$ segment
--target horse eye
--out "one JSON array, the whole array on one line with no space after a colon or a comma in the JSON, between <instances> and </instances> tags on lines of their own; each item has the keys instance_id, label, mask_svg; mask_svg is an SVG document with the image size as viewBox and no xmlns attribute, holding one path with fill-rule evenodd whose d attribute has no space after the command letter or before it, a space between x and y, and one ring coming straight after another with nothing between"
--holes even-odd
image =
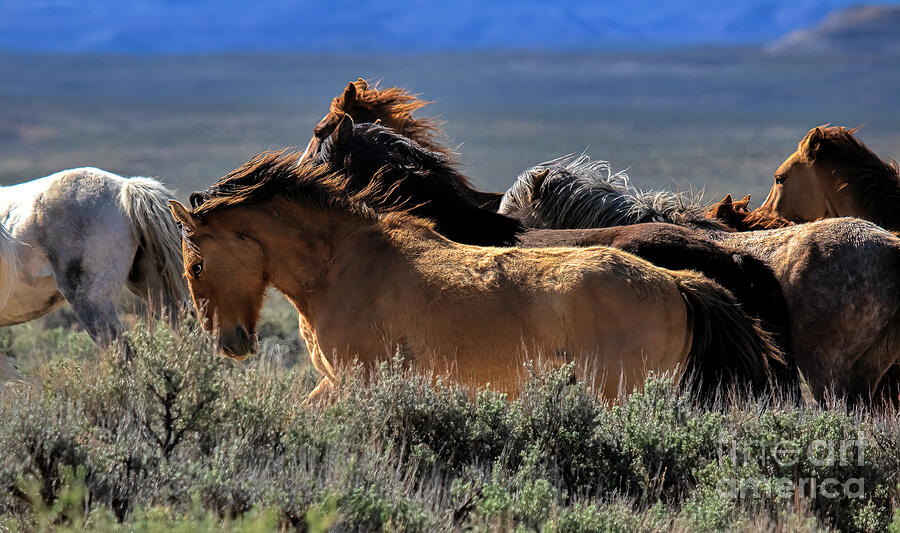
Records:
<instances>
[{"instance_id":1,"label":"horse eye","mask_svg":"<svg viewBox=\"0 0 900 533\"><path fill-rule=\"evenodd\" d=\"M778 185L784 184L786 177L786 175L782 174L775 176L775 184L780 184Z\"/></svg>"},{"instance_id":2,"label":"horse eye","mask_svg":"<svg viewBox=\"0 0 900 533\"><path fill-rule=\"evenodd\" d=\"M190 270L194 278L198 278L202 272L203 270L203 263L201 262L197 262L199 263L194 263L190 268Z\"/></svg>"}]
</instances>

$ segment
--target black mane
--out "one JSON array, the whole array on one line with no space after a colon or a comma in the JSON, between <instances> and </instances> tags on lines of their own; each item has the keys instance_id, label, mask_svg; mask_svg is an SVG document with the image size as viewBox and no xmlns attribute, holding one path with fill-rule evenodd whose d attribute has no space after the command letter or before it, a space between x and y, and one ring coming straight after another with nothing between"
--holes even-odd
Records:
<instances>
[{"instance_id":1,"label":"black mane","mask_svg":"<svg viewBox=\"0 0 900 533\"><path fill-rule=\"evenodd\" d=\"M374 210L403 210L435 222L436 231L456 242L481 245L511 245L525 228L518 221L477 205L473 200L467 179L456 171L450 159L444 154L426 149L417 143L378 124L363 123L354 125L349 140L341 141L338 135L331 136L324 141L319 152L308 162L326 168L328 173L343 176L348 182L349 189L357 191L368 187L379 191L382 195L377 203L367 202Z\"/></svg>"}]
</instances>

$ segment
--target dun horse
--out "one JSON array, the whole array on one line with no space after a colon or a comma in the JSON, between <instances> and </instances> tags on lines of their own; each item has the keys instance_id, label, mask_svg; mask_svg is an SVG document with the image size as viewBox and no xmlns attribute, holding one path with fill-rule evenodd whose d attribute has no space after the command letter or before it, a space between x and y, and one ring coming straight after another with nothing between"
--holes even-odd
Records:
<instances>
[{"instance_id":1,"label":"dun horse","mask_svg":"<svg viewBox=\"0 0 900 533\"><path fill-rule=\"evenodd\" d=\"M219 181L200 206L191 212L173 200L171 210L184 228L184 266L194 300L217 328L224 353L242 358L255 349L255 327L265 290L270 285L287 295L301 314L302 331L316 367L326 376L318 391L334 378L334 368L357 357L366 365L398 348L415 367L453 375L464 383L493 386L508 393L516 391L517 369L527 352L558 364L574 360L580 368L603 368L621 376L626 391L639 384L650 370L703 372L705 365L721 368L724 357L736 386L763 389L769 382L768 360L781 357L764 332L742 313L728 290L694 272L664 270L629 254L607 247L534 249L484 248L458 244L435 233L432 223L398 212L381 215L347 198L355 196L344 179L322 173L322 167L308 163L297 167L297 158L273 153L260 155ZM615 378L600 387L605 397L616 398L620 384Z\"/></svg>"},{"instance_id":2,"label":"dun horse","mask_svg":"<svg viewBox=\"0 0 900 533\"><path fill-rule=\"evenodd\" d=\"M683 228L672 226L662 230L655 224L637 224L624 229L552 230L524 228L507 217L470 205L458 190L447 185L454 171L442 155L430 152L416 143L378 125L362 124L351 129L349 118L320 144L321 150L310 161L323 167L323 172L341 177L356 194L366 188L377 191L391 191L392 195L370 194L365 203L379 211L408 210L435 223L438 232L458 242L469 244L507 245L511 243L519 247L586 246L609 245L635 254L663 268L696 270L719 283L733 293L749 315L760 319L765 329L772 332L780 348L789 354L792 350L787 307L779 282L767 266L745 252L717 245ZM797 371L793 357L789 356L787 363L773 362L782 389L792 391L797 382ZM194 196L195 207L202 202L202 194ZM712 376L704 376L707 385L716 383ZM549 175L551 168L543 168L542 175ZM565 166L567 161L562 160L555 165Z\"/></svg>"},{"instance_id":3,"label":"dun horse","mask_svg":"<svg viewBox=\"0 0 900 533\"><path fill-rule=\"evenodd\" d=\"M855 217L869 220L891 231L900 231L900 178L897 162L882 160L854 136L858 128L849 129L841 127L818 127L809 131L799 143L796 151L788 157L776 171L773 186L759 211L797 222L805 222L834 217Z\"/></svg>"},{"instance_id":4,"label":"dun horse","mask_svg":"<svg viewBox=\"0 0 900 533\"><path fill-rule=\"evenodd\" d=\"M127 287L137 295L174 310L188 300L186 285L181 276L180 235L166 208L166 202L175 197L157 182L146 178L125 178L94 168L80 168L65 171L21 184L0 188L0 217L13 239L18 268L11 296L0 312L0 325L12 325L40 317L68 301L87 332L98 343L107 344L118 338L121 328L113 303L123 287Z\"/></svg>"}]
</instances>

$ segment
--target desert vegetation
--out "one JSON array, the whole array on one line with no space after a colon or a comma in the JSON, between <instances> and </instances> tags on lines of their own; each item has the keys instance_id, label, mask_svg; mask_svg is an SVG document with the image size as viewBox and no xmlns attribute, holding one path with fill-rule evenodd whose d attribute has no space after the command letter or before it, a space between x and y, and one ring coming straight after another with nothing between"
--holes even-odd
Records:
<instances>
[{"instance_id":1,"label":"desert vegetation","mask_svg":"<svg viewBox=\"0 0 900 533\"><path fill-rule=\"evenodd\" d=\"M327 531L393 530L648 531L782 528L801 531L838 530L865 531L900 530L900 514L894 513L900 464L900 424L894 409L848 409L838 402L812 408L734 397L725 392L715 406L697 404L666 376L651 376L642 388L613 406L596 398L585 384L571 381L571 369L533 373L515 400L487 389L474 392L455 384L408 373L399 359L388 357L372 376L353 369L326 401L305 405L304 399L318 379L292 340L293 317L285 303L266 307L261 353L240 365L217 355L214 339L189 318L176 328L139 319L127 338L137 357L125 363L115 351L100 352L85 334L68 327L64 317L2 330L3 350L19 360L30 381L6 383L1 390L0 523L8 531Z\"/></svg>"}]
</instances>

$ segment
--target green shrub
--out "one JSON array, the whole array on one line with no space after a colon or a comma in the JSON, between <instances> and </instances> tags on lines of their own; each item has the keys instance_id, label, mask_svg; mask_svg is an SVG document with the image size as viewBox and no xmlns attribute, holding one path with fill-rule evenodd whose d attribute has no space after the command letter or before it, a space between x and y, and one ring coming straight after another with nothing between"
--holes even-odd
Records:
<instances>
[{"instance_id":1,"label":"green shrub","mask_svg":"<svg viewBox=\"0 0 900 533\"><path fill-rule=\"evenodd\" d=\"M488 389L475 394L455 384L410 373L396 357L369 373L358 367L347 369L326 402L303 403L318 378L310 368L285 355L277 342L262 342L262 352L241 365L216 354L215 341L188 318L175 330L160 322L138 322L127 337L136 358L126 363L117 352L99 352L74 332L42 333L33 339L35 351L60 349L52 358L45 352L29 371L40 383L7 383L0 393L0 526L19 530L174 531L258 531L275 529L428 531L449 529L547 531L644 531L781 528L872 531L899 527L890 506L897 501L900 429L895 412L763 405L752 401L724 402L712 409L694 402L667 377L652 376L626 399L612 405L595 397L586 385L572 380L573 367L535 374L513 400ZM796 492L797 479L865 479L860 494L804 495ZM824 462L807 450L817 442L859 441L862 460ZM778 447L789 442L804 450L789 464L775 461Z\"/></svg>"}]
</instances>

